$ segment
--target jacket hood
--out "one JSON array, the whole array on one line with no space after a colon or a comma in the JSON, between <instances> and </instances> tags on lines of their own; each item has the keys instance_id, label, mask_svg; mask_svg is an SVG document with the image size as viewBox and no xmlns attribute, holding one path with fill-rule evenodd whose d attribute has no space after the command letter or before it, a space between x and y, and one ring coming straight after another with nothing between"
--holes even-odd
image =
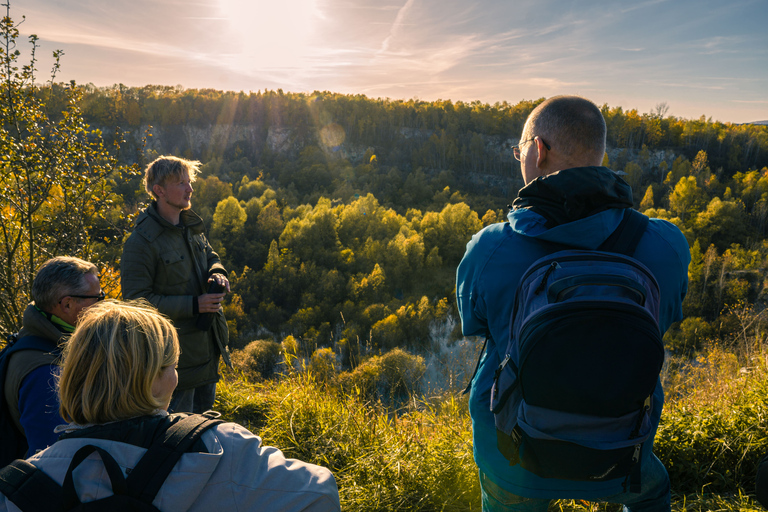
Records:
<instances>
[{"instance_id":1,"label":"jacket hood","mask_svg":"<svg viewBox=\"0 0 768 512\"><path fill-rule=\"evenodd\" d=\"M605 167L581 167L559 171L532 181L520 191L508 216L511 228L516 232L526 236L583 249L595 249L613 232L621 221L623 209L632 207L632 188L611 170Z\"/></svg>"}]
</instances>

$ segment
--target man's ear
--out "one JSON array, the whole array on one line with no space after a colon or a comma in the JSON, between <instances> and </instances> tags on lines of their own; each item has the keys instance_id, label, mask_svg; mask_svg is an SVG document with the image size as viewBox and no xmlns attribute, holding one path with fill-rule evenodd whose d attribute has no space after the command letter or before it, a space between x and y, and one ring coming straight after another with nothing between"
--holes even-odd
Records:
<instances>
[{"instance_id":1,"label":"man's ear","mask_svg":"<svg viewBox=\"0 0 768 512\"><path fill-rule=\"evenodd\" d=\"M156 198L161 198L164 194L164 189L161 185L157 184L154 184L152 188Z\"/></svg>"},{"instance_id":2,"label":"man's ear","mask_svg":"<svg viewBox=\"0 0 768 512\"><path fill-rule=\"evenodd\" d=\"M538 169L543 169L548 155L548 151L543 141L540 137L536 137L534 141L536 145L538 153L537 154L537 160L536 165Z\"/></svg>"},{"instance_id":3,"label":"man's ear","mask_svg":"<svg viewBox=\"0 0 768 512\"><path fill-rule=\"evenodd\" d=\"M64 296L59 302L54 309L53 313L57 316L62 317L62 313L66 314L73 306L73 298L69 296ZM57 309L60 311L55 311Z\"/></svg>"}]
</instances>

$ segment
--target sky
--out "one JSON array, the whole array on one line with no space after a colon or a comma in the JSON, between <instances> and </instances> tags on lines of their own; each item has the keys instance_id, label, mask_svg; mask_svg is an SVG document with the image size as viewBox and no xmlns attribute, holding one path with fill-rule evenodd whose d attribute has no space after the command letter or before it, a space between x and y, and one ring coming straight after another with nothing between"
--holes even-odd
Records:
<instances>
[{"instance_id":1,"label":"sky","mask_svg":"<svg viewBox=\"0 0 768 512\"><path fill-rule=\"evenodd\" d=\"M121 83L132 87L151 84L254 92L267 89L295 92L329 91L377 98L497 102L515 103L560 94L579 94L597 103L649 112L666 103L667 114L686 119L711 118L716 121L739 123L768 120L768 0L268 0L22 0L11 4L11 17L18 23L22 36L38 35L38 79L43 82L51 67L53 50L64 50L58 81L105 86Z\"/></svg>"}]
</instances>

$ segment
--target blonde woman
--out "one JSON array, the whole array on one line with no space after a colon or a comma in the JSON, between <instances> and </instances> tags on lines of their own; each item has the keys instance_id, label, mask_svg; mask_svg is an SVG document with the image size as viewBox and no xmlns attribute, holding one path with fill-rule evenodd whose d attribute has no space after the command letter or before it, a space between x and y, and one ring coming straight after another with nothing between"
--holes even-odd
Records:
<instances>
[{"instance_id":1,"label":"blonde woman","mask_svg":"<svg viewBox=\"0 0 768 512\"><path fill-rule=\"evenodd\" d=\"M108 300L89 308L83 315L63 354L63 367L59 383L60 413L69 423L59 441L26 461L60 485L64 483L72 457L84 459L71 474L70 488L76 489L77 501L85 503L111 495L115 480L130 475L149 447L187 416L167 414L167 409L177 382L176 365L180 354L176 331L170 321L146 303L112 301ZM181 456L153 499L152 504L161 511L268 510L292 511L296 510L329 511L339 510L338 492L334 478L327 469L285 457L277 448L262 446L261 439L237 424L220 422L206 430ZM20 510L4 495L0 495L0 510ZM123 475L110 474L109 458L114 458Z\"/></svg>"}]
</instances>

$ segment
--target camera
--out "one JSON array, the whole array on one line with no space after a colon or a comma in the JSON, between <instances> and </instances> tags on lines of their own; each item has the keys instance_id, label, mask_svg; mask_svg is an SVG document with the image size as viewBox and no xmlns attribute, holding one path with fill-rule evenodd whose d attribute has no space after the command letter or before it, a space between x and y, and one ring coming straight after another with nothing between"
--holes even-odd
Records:
<instances>
[{"instance_id":1,"label":"camera","mask_svg":"<svg viewBox=\"0 0 768 512\"><path fill-rule=\"evenodd\" d=\"M208 331L212 324L214 317L215 313L202 313L198 315L196 323L196 327L200 330L204 331ZM225 286L220 284L215 280L210 280L208 289L206 293L220 293L226 290Z\"/></svg>"}]
</instances>

